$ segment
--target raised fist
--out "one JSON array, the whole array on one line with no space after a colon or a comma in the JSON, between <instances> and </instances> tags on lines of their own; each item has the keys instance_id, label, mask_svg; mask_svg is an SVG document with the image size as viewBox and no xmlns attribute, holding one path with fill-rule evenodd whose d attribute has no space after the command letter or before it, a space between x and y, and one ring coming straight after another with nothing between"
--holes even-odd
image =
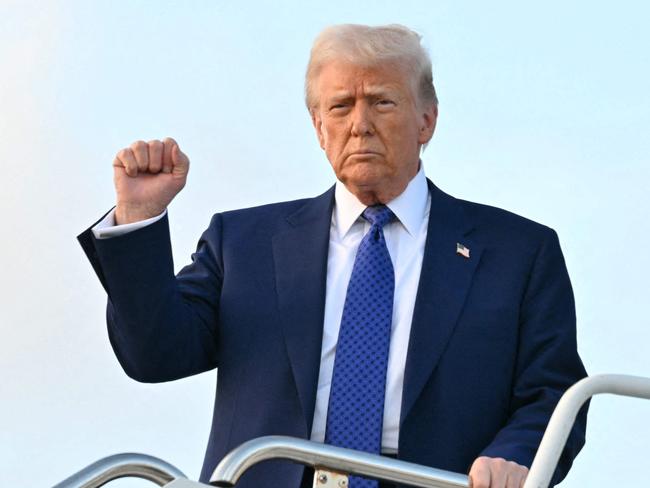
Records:
<instances>
[{"instance_id":1,"label":"raised fist","mask_svg":"<svg viewBox=\"0 0 650 488\"><path fill-rule=\"evenodd\" d=\"M189 169L189 159L180 149L176 141L171 138L166 138L162 141L154 140L148 142L137 141L118 152L113 162L115 187L117 200L115 218L116 224L124 224L144 220L158 215L164 211L173 199L185 185Z\"/></svg>"}]
</instances>

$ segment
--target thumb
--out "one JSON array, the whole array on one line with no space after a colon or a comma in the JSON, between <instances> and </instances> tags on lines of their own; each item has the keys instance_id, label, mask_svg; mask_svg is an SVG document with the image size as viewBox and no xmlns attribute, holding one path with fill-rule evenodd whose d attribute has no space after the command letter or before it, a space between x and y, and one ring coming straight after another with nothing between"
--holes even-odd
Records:
<instances>
[{"instance_id":1,"label":"thumb","mask_svg":"<svg viewBox=\"0 0 650 488\"><path fill-rule=\"evenodd\" d=\"M189 158L179 148L178 144L174 144L171 154L172 158L172 174L175 176L186 176L189 171Z\"/></svg>"}]
</instances>

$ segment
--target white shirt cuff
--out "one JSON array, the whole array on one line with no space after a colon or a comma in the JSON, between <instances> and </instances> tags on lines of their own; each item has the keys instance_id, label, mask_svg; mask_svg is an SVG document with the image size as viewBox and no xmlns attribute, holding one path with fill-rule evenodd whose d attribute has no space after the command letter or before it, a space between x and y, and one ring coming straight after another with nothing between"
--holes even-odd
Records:
<instances>
[{"instance_id":1,"label":"white shirt cuff","mask_svg":"<svg viewBox=\"0 0 650 488\"><path fill-rule=\"evenodd\" d=\"M167 212L166 208L160 215L144 220L127 224L117 225L115 223L115 209L112 209L101 221L92 228L92 231L96 239L105 239L122 235L143 228L156 222L165 216Z\"/></svg>"}]
</instances>

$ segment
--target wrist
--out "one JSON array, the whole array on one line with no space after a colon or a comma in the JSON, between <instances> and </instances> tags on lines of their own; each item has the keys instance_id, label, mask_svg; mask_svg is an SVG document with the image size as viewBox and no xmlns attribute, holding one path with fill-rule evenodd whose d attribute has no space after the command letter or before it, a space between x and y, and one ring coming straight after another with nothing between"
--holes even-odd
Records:
<instances>
[{"instance_id":1,"label":"wrist","mask_svg":"<svg viewBox=\"0 0 650 488\"><path fill-rule=\"evenodd\" d=\"M114 216L115 220L115 225L123 225L143 221L158 216L165 210L164 208L141 206L135 206L117 203Z\"/></svg>"}]
</instances>

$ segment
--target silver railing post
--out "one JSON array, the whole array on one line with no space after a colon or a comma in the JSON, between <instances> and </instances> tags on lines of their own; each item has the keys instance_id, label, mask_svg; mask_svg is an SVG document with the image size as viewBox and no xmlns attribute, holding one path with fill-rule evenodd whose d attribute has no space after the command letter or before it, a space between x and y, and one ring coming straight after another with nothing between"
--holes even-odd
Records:
<instances>
[{"instance_id":1,"label":"silver railing post","mask_svg":"<svg viewBox=\"0 0 650 488\"><path fill-rule=\"evenodd\" d=\"M604 375L596 375L582 379L567 390L560 400L552 415L523 488L547 488L549 484L578 413L580 409L588 399L595 395L604 393L641 398L650 399L650 378L622 375L608 374Z\"/></svg>"},{"instance_id":2,"label":"silver railing post","mask_svg":"<svg viewBox=\"0 0 650 488\"><path fill-rule=\"evenodd\" d=\"M220 486L233 486L247 469L262 461L270 459L287 459L322 470L323 468L340 473L350 473L423 488L468 488L468 477L464 475L363 452L295 438L280 436L268 436L251 440L237 447L224 457L214 471L210 481Z\"/></svg>"},{"instance_id":3,"label":"silver railing post","mask_svg":"<svg viewBox=\"0 0 650 488\"><path fill-rule=\"evenodd\" d=\"M54 486L53 488L98 488L115 479L127 477L134 477L151 481L159 486L163 486L178 478L186 478L184 474L174 466L156 457L135 453L124 453L110 456L99 460Z\"/></svg>"}]
</instances>

